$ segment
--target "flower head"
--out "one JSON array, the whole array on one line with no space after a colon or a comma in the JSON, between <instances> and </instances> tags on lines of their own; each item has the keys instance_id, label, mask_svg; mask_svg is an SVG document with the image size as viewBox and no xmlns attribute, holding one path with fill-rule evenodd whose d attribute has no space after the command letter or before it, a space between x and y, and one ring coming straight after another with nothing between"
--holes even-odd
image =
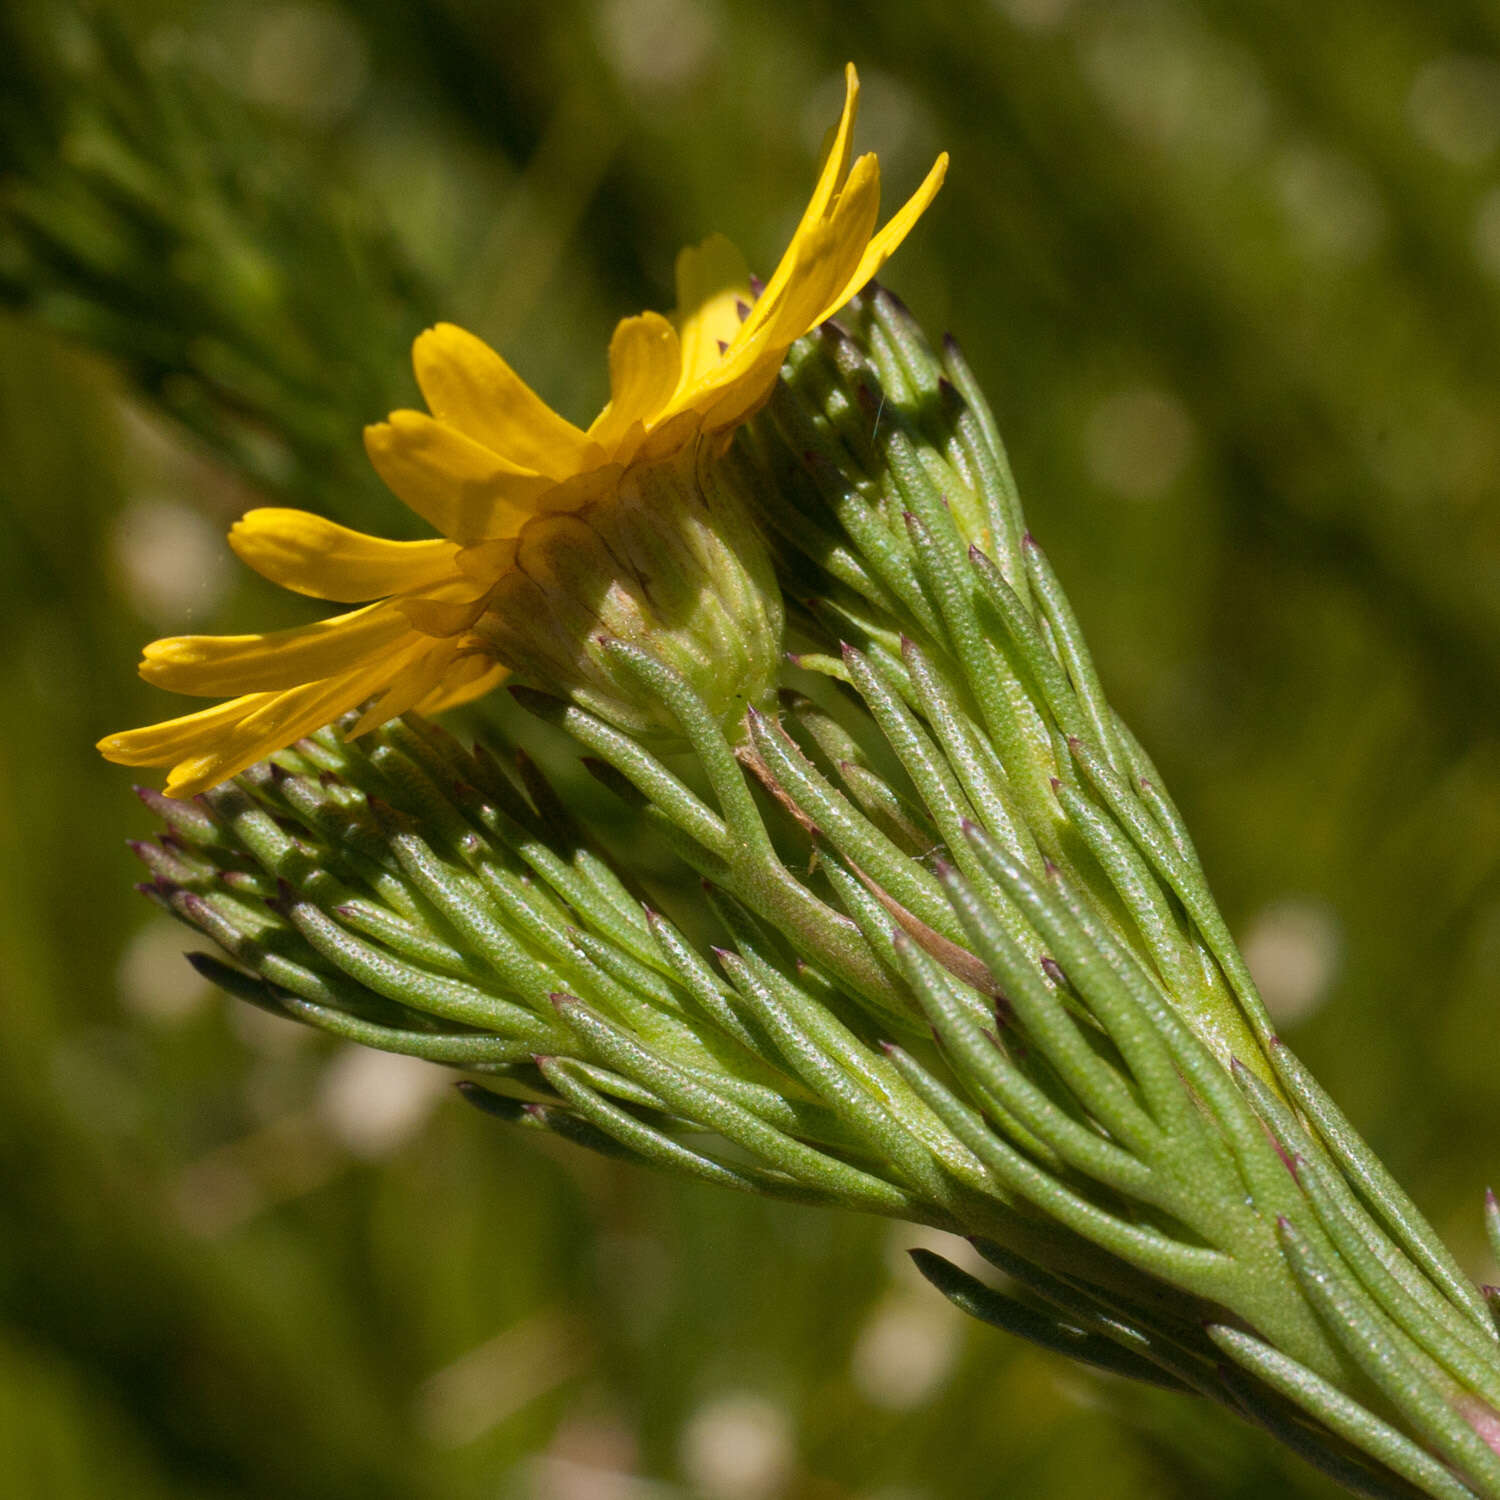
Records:
<instances>
[{"instance_id":1,"label":"flower head","mask_svg":"<svg viewBox=\"0 0 1500 1500\"><path fill-rule=\"evenodd\" d=\"M858 294L907 234L941 185L948 158L941 156L917 191L878 233L879 167L873 153L850 161L859 82L850 64L845 102L809 204L777 268L756 298L742 256L720 235L681 251L676 264L677 311L670 318L650 311L620 322L609 345L610 401L586 430L548 408L493 349L460 328L442 323L416 339L413 366L429 412L399 411L364 434L370 459L387 486L441 535L427 541L395 542L364 535L300 510L253 509L231 529L230 545L255 571L297 593L364 606L301 628L244 636L182 636L147 646L140 672L150 682L187 694L235 697L198 713L108 737L98 744L106 758L128 765L169 765L168 794L192 796L368 701L351 735L412 709L430 713L465 702L495 686L507 669L494 655L495 633L475 629L516 565L518 542L530 522L608 501L629 470L678 458L707 439L722 442L768 398L789 345Z\"/></svg>"}]
</instances>

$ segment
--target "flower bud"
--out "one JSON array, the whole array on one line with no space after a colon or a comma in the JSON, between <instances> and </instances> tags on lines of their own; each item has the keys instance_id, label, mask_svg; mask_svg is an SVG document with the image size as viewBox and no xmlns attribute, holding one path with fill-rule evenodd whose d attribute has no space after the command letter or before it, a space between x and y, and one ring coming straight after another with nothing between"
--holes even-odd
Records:
<instances>
[{"instance_id":1,"label":"flower bud","mask_svg":"<svg viewBox=\"0 0 1500 1500\"><path fill-rule=\"evenodd\" d=\"M723 471L700 442L661 462L630 467L607 495L582 509L535 518L520 534L514 568L506 574L473 630L495 657L529 680L565 690L580 705L637 735L676 733L675 723L622 672L604 644L619 640L641 648L674 669L704 698L721 724L733 735L748 708L768 709L773 702L782 650L784 608L766 548Z\"/></svg>"}]
</instances>

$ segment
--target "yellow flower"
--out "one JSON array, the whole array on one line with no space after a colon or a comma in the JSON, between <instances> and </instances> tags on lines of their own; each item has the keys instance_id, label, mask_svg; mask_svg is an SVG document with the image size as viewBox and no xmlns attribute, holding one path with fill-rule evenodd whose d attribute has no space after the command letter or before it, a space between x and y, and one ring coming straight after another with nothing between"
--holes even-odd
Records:
<instances>
[{"instance_id":1,"label":"yellow flower","mask_svg":"<svg viewBox=\"0 0 1500 1500\"><path fill-rule=\"evenodd\" d=\"M371 462L393 492L442 535L433 541L393 542L355 532L304 511L253 509L231 529L230 546L257 572L292 591L336 602L377 601L311 625L252 636L174 636L148 645L140 670L148 682L201 696L238 695L201 712L105 738L98 748L112 762L171 766L166 793L190 797L372 699L350 736L412 709L431 714L489 691L505 674L473 629L515 559L518 535L535 517L578 510L611 494L628 468L668 459L708 435L722 442L768 398L789 346L856 296L910 231L941 185L948 159L941 155L914 196L876 233L880 172L873 152L850 162L859 83L852 63L846 70L846 100L807 209L773 275L753 303L748 268L722 235L681 251L676 264L677 312L670 318L649 311L618 324L609 347L610 401L585 431L553 411L482 340L442 323L414 342L414 373L431 413L399 410L364 434Z\"/></svg>"}]
</instances>

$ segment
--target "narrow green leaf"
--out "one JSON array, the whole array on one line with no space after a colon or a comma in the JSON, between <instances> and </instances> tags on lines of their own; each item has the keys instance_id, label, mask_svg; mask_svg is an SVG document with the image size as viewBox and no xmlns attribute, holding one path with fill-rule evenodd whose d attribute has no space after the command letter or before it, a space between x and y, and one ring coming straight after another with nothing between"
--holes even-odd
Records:
<instances>
[{"instance_id":1,"label":"narrow green leaf","mask_svg":"<svg viewBox=\"0 0 1500 1500\"><path fill-rule=\"evenodd\" d=\"M923 584L937 599L966 684L980 711L1015 795L1036 838L1046 847L1059 816L1050 800L1050 781L1058 772L1046 722L1001 646L981 624L973 599L975 585L965 555L952 556L918 515L910 514L906 523L913 542L914 562ZM949 519L944 530L953 531Z\"/></svg>"},{"instance_id":2,"label":"narrow green leaf","mask_svg":"<svg viewBox=\"0 0 1500 1500\"><path fill-rule=\"evenodd\" d=\"M708 779L728 828L743 849L770 855L770 839L741 769L715 716L704 699L681 675L646 651L626 641L611 639L603 644L604 651L617 667L643 690L669 709L692 745L698 763Z\"/></svg>"},{"instance_id":3,"label":"narrow green leaf","mask_svg":"<svg viewBox=\"0 0 1500 1500\"><path fill-rule=\"evenodd\" d=\"M1191 1293L1221 1301L1229 1301L1235 1270L1233 1259L1214 1249L1182 1243L1154 1229L1126 1222L1065 1187L994 1134L975 1111L966 1106L903 1050L890 1046L887 1054L933 1109L994 1174L999 1182L1078 1234L1130 1263Z\"/></svg>"},{"instance_id":4,"label":"narrow green leaf","mask_svg":"<svg viewBox=\"0 0 1500 1500\"><path fill-rule=\"evenodd\" d=\"M605 1063L645 1084L679 1114L725 1136L771 1166L800 1181L836 1195L845 1205L930 1223L932 1217L923 1204L901 1188L795 1140L645 1048L572 997L558 996L553 1000L567 1023L595 1048Z\"/></svg>"},{"instance_id":5,"label":"narrow green leaf","mask_svg":"<svg viewBox=\"0 0 1500 1500\"><path fill-rule=\"evenodd\" d=\"M1268 1045L1275 1031L1248 969L1200 873L1190 865L1167 834L1096 749L1077 737L1068 742L1072 756L1119 822L1187 910L1231 984L1243 1016L1262 1045Z\"/></svg>"},{"instance_id":6,"label":"narrow green leaf","mask_svg":"<svg viewBox=\"0 0 1500 1500\"><path fill-rule=\"evenodd\" d=\"M934 878L924 867L909 858L816 771L781 726L752 711L749 716L753 744L778 784L815 825L831 845L873 879L897 901L950 940L960 942L962 936Z\"/></svg>"},{"instance_id":7,"label":"narrow green leaf","mask_svg":"<svg viewBox=\"0 0 1500 1500\"><path fill-rule=\"evenodd\" d=\"M1098 1334L1078 1329L1022 1303L985 1284L942 1257L920 1248L908 1252L920 1273L952 1303L968 1315L1050 1351L1116 1375L1172 1391L1192 1393L1193 1387L1159 1364Z\"/></svg>"},{"instance_id":8,"label":"narrow green leaf","mask_svg":"<svg viewBox=\"0 0 1500 1500\"><path fill-rule=\"evenodd\" d=\"M1383 1267L1398 1281L1404 1293L1453 1334L1486 1359L1497 1357L1497 1334L1477 1326L1471 1316L1456 1306L1379 1226L1319 1142L1305 1129L1292 1109L1251 1071L1235 1062L1232 1073L1288 1159L1302 1157L1306 1172L1316 1174L1321 1192L1336 1205Z\"/></svg>"},{"instance_id":9,"label":"narrow green leaf","mask_svg":"<svg viewBox=\"0 0 1500 1500\"><path fill-rule=\"evenodd\" d=\"M1018 808L999 758L959 705L948 682L913 640L902 638L902 654L921 713L928 722L976 814L978 822L1002 845L1028 866L1040 871L1043 857Z\"/></svg>"},{"instance_id":10,"label":"narrow green leaf","mask_svg":"<svg viewBox=\"0 0 1500 1500\"><path fill-rule=\"evenodd\" d=\"M989 1093L1023 1126L1023 1137L1017 1144L1029 1150L1028 1138L1039 1137L1046 1156L1053 1156L1132 1197L1154 1202L1151 1169L1135 1157L1066 1113L1008 1061L1001 1045L974 1025L953 995L945 974L906 938L898 937L895 944L908 978L939 1035L960 1079Z\"/></svg>"},{"instance_id":11,"label":"narrow green leaf","mask_svg":"<svg viewBox=\"0 0 1500 1500\"><path fill-rule=\"evenodd\" d=\"M1383 1312L1426 1354L1492 1404L1500 1404L1500 1364L1493 1344L1484 1356L1450 1334L1411 1297L1382 1264L1324 1185L1326 1179L1316 1163L1299 1156L1292 1160L1297 1179L1333 1246Z\"/></svg>"},{"instance_id":12,"label":"narrow green leaf","mask_svg":"<svg viewBox=\"0 0 1500 1500\"><path fill-rule=\"evenodd\" d=\"M1342 1490L1368 1500L1413 1500L1419 1493L1400 1477L1367 1463L1358 1452L1344 1452L1340 1439L1301 1416L1295 1407L1233 1365L1220 1364L1221 1400L1244 1419L1260 1427L1293 1453L1338 1484Z\"/></svg>"},{"instance_id":13,"label":"narrow green leaf","mask_svg":"<svg viewBox=\"0 0 1500 1500\"><path fill-rule=\"evenodd\" d=\"M1198 1169L1213 1177L1218 1167L1232 1162L1261 1217L1295 1206L1295 1189L1225 1067L1189 1027L1142 968L1136 956L1122 944L1089 904L1085 903L1055 872L1049 872L1048 890L1119 981L1198 1098L1197 1102L1218 1125L1220 1130L1179 1133L1173 1152L1183 1166L1196 1153Z\"/></svg>"},{"instance_id":14,"label":"narrow green leaf","mask_svg":"<svg viewBox=\"0 0 1500 1500\"><path fill-rule=\"evenodd\" d=\"M1278 1221L1278 1233L1286 1259L1310 1303L1343 1348L1419 1435L1472 1482L1482 1495L1500 1497L1500 1459L1406 1353L1391 1329L1349 1284L1347 1274L1325 1260L1286 1218Z\"/></svg>"},{"instance_id":15,"label":"narrow green leaf","mask_svg":"<svg viewBox=\"0 0 1500 1500\"><path fill-rule=\"evenodd\" d=\"M651 1126L591 1089L578 1065L563 1059L544 1057L538 1063L545 1078L587 1121L628 1149L643 1164L681 1176L686 1176L743 1192L821 1206L837 1204L835 1196L765 1172L728 1165L704 1153L695 1151Z\"/></svg>"},{"instance_id":16,"label":"narrow green leaf","mask_svg":"<svg viewBox=\"0 0 1500 1500\"><path fill-rule=\"evenodd\" d=\"M962 397L978 431L978 442L964 427L959 430L971 450L984 482L983 492L997 538L1003 539L1000 562L1018 593L1028 587L1020 548L1026 529L1018 491L1006 449L989 406L956 340L949 334L943 340L942 359L947 374Z\"/></svg>"},{"instance_id":17,"label":"narrow green leaf","mask_svg":"<svg viewBox=\"0 0 1500 1500\"><path fill-rule=\"evenodd\" d=\"M288 915L311 946L351 978L380 995L432 1014L544 1046L553 1029L533 1012L487 989L418 970L344 931L324 913L310 903L294 900L288 905ZM264 972L277 983L285 983L268 968ZM537 982L544 982L540 969Z\"/></svg>"},{"instance_id":18,"label":"narrow green leaf","mask_svg":"<svg viewBox=\"0 0 1500 1500\"><path fill-rule=\"evenodd\" d=\"M1119 1049L1161 1127L1186 1142L1193 1140L1196 1111L1181 1084L1172 1056L1141 1004L1141 992L1151 981L1133 969L1130 958L1115 966L1078 924L1049 888L1035 882L975 826L966 832L986 868L1044 940L1072 986L1086 1003Z\"/></svg>"},{"instance_id":19,"label":"narrow green leaf","mask_svg":"<svg viewBox=\"0 0 1500 1500\"><path fill-rule=\"evenodd\" d=\"M1487 1310L1477 1291L1407 1195L1327 1093L1279 1038L1273 1038L1268 1054L1284 1088L1311 1121L1331 1154L1359 1191L1383 1219L1391 1232L1441 1289L1487 1333L1493 1328Z\"/></svg>"},{"instance_id":20,"label":"narrow green leaf","mask_svg":"<svg viewBox=\"0 0 1500 1500\"><path fill-rule=\"evenodd\" d=\"M1154 763L1125 721L1115 714L1111 720L1114 735L1127 757L1133 787L1156 819L1163 832L1190 869L1201 871L1201 862L1182 816L1166 790L1164 782Z\"/></svg>"},{"instance_id":21,"label":"narrow green leaf","mask_svg":"<svg viewBox=\"0 0 1500 1500\"><path fill-rule=\"evenodd\" d=\"M1238 1365L1326 1425L1333 1432L1439 1500L1474 1500L1475 1492L1459 1481L1450 1471L1411 1440L1313 1372L1248 1333L1220 1324L1211 1324L1207 1330L1210 1337Z\"/></svg>"},{"instance_id":22,"label":"narrow green leaf","mask_svg":"<svg viewBox=\"0 0 1500 1500\"><path fill-rule=\"evenodd\" d=\"M1049 713L1066 736L1082 733L1090 720L1065 670L1035 619L994 562L978 546L971 546L967 557L974 578L978 584L977 599L981 611L989 614L1000 626L1000 633L1012 641L1017 658L1023 663Z\"/></svg>"},{"instance_id":23,"label":"narrow green leaf","mask_svg":"<svg viewBox=\"0 0 1500 1500\"><path fill-rule=\"evenodd\" d=\"M1112 820L1085 796L1064 784L1056 789L1055 795L1129 913L1173 1001L1186 1012L1190 1023L1197 1020L1211 1029L1215 1014L1198 1017L1204 983L1193 949L1184 936L1177 916L1151 870Z\"/></svg>"},{"instance_id":24,"label":"narrow green leaf","mask_svg":"<svg viewBox=\"0 0 1500 1500\"><path fill-rule=\"evenodd\" d=\"M847 1056L851 1036L836 1055L806 1029L806 1006L794 1018L785 1001L796 988L785 983L772 987L769 967L723 951L719 960L742 998L777 1045L787 1065L815 1095L824 1100L875 1156L888 1162L910 1188L939 1204L951 1199L951 1190L926 1143L915 1133L885 1099L871 1092L849 1066Z\"/></svg>"},{"instance_id":25,"label":"narrow green leaf","mask_svg":"<svg viewBox=\"0 0 1500 1500\"><path fill-rule=\"evenodd\" d=\"M1109 1263L1108 1285L1085 1278L1069 1270L1055 1273L990 1239L976 1236L970 1242L984 1259L1069 1320L1143 1353L1152 1349L1197 1393L1219 1400L1212 1365L1213 1350L1203 1335L1195 1304L1185 1304L1174 1290L1113 1258Z\"/></svg>"},{"instance_id":26,"label":"narrow green leaf","mask_svg":"<svg viewBox=\"0 0 1500 1500\"><path fill-rule=\"evenodd\" d=\"M481 1112L523 1128L543 1131L602 1156L635 1166L650 1167L652 1163L621 1142L570 1111L540 1102L525 1100L491 1090L466 1079L456 1085L462 1098Z\"/></svg>"},{"instance_id":27,"label":"narrow green leaf","mask_svg":"<svg viewBox=\"0 0 1500 1500\"><path fill-rule=\"evenodd\" d=\"M629 736L589 714L547 694L517 685L508 689L519 704L541 720L559 727L594 753L643 795L672 825L719 859L729 859L733 844L723 820L694 795L653 756L638 746Z\"/></svg>"},{"instance_id":28,"label":"narrow green leaf","mask_svg":"<svg viewBox=\"0 0 1500 1500\"><path fill-rule=\"evenodd\" d=\"M768 1039L743 1021L730 1001L726 988L702 958L682 937L675 927L658 913L649 910L647 915L652 931L678 978L705 1014L726 1034L743 1044L752 1054L768 1061L774 1055Z\"/></svg>"},{"instance_id":29,"label":"narrow green leaf","mask_svg":"<svg viewBox=\"0 0 1500 1500\"><path fill-rule=\"evenodd\" d=\"M1104 749L1116 773L1123 777L1130 775L1130 757L1117 737L1115 716L1106 699L1083 634L1066 595L1042 548L1028 531L1021 545L1029 581L1052 633L1057 651L1093 736Z\"/></svg>"},{"instance_id":30,"label":"narrow green leaf","mask_svg":"<svg viewBox=\"0 0 1500 1500\"><path fill-rule=\"evenodd\" d=\"M845 760L837 763L835 768L847 792L882 833L911 857L923 858L940 845L942 840L925 815L903 799L883 780L867 768L855 762Z\"/></svg>"},{"instance_id":31,"label":"narrow green leaf","mask_svg":"<svg viewBox=\"0 0 1500 1500\"><path fill-rule=\"evenodd\" d=\"M942 876L950 898L979 957L987 964L1032 1042L1039 1047L1088 1112L1133 1153L1141 1156L1154 1151L1161 1141L1160 1128L1140 1104L1129 1082L1106 1061L1069 1015L1059 996L1050 987L1037 960L1021 949L955 871Z\"/></svg>"}]
</instances>

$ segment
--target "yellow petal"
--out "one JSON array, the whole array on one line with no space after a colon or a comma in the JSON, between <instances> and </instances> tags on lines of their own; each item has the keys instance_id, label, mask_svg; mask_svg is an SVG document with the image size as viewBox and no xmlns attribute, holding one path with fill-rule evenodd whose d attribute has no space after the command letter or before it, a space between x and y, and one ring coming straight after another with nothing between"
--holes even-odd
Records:
<instances>
[{"instance_id":1,"label":"yellow petal","mask_svg":"<svg viewBox=\"0 0 1500 1500\"><path fill-rule=\"evenodd\" d=\"M743 421L769 397L789 345L814 325L823 306L848 277L861 252L860 226L868 221L872 194L879 188L866 168L849 200L849 208L802 237L798 245L796 271L770 315L763 319L750 338L736 343L692 397L694 407L701 411L704 431L722 430Z\"/></svg>"},{"instance_id":2,"label":"yellow petal","mask_svg":"<svg viewBox=\"0 0 1500 1500\"><path fill-rule=\"evenodd\" d=\"M475 441L528 470L562 479L589 460L592 445L585 433L554 411L519 378L502 357L476 336L452 324L441 323L418 336L412 352L417 382L433 415Z\"/></svg>"},{"instance_id":3,"label":"yellow petal","mask_svg":"<svg viewBox=\"0 0 1500 1500\"><path fill-rule=\"evenodd\" d=\"M768 342L785 349L818 323L830 303L841 307L843 299L839 295L856 269L873 232L879 204L879 167L873 152L858 159L827 220L800 240L795 272L777 304L769 308L765 320Z\"/></svg>"},{"instance_id":4,"label":"yellow petal","mask_svg":"<svg viewBox=\"0 0 1500 1500\"><path fill-rule=\"evenodd\" d=\"M198 695L229 695L282 690L329 677L390 648L411 632L411 625L392 601L383 601L350 613L288 630L240 636L185 636L158 640L146 646L139 672L148 681L171 690Z\"/></svg>"},{"instance_id":5,"label":"yellow petal","mask_svg":"<svg viewBox=\"0 0 1500 1500\"><path fill-rule=\"evenodd\" d=\"M830 216L813 230L802 235L787 254L793 273L773 307L763 295L751 320L691 400L702 413L704 431L721 431L746 419L769 394L787 348L797 338L837 312L864 286L915 224L941 186L949 158L941 155L919 189L875 237L868 235L878 211L878 167L872 154L856 162Z\"/></svg>"},{"instance_id":6,"label":"yellow petal","mask_svg":"<svg viewBox=\"0 0 1500 1500\"><path fill-rule=\"evenodd\" d=\"M675 268L677 303L676 322L682 350L682 373L678 392L687 390L716 366L722 357L720 344L729 345L739 333L741 322L737 304L750 305L749 269L737 248L724 235L713 235L696 246L685 247L678 255Z\"/></svg>"},{"instance_id":7,"label":"yellow petal","mask_svg":"<svg viewBox=\"0 0 1500 1500\"><path fill-rule=\"evenodd\" d=\"M772 339L775 329L764 321L748 339L738 339L732 344L716 367L683 401L700 415L700 429L705 432L719 431L729 424L741 421L768 397L784 360L787 345Z\"/></svg>"},{"instance_id":8,"label":"yellow petal","mask_svg":"<svg viewBox=\"0 0 1500 1500\"><path fill-rule=\"evenodd\" d=\"M369 536L302 510L265 507L248 511L231 529L228 541L238 556L261 575L294 592L336 602L371 600L435 583L452 574L457 548L446 540L399 542Z\"/></svg>"},{"instance_id":9,"label":"yellow petal","mask_svg":"<svg viewBox=\"0 0 1500 1500\"><path fill-rule=\"evenodd\" d=\"M787 249L764 289L760 302L773 306L794 273L796 254L800 241L822 223L835 197L843 186L849 169L853 132L858 112L859 84L856 69L851 61L845 69L846 96L840 120L825 143L823 162L809 203ZM755 324L760 303L748 322Z\"/></svg>"},{"instance_id":10,"label":"yellow petal","mask_svg":"<svg viewBox=\"0 0 1500 1500\"><path fill-rule=\"evenodd\" d=\"M179 761L170 771L165 789L167 796L185 797L214 786L353 709L384 684L394 664L380 658L326 681L306 684L269 697L245 716L226 734L205 735L199 754Z\"/></svg>"},{"instance_id":11,"label":"yellow petal","mask_svg":"<svg viewBox=\"0 0 1500 1500\"><path fill-rule=\"evenodd\" d=\"M607 451L614 448L634 423L648 424L668 403L679 382L682 367L679 340L670 322L658 313L648 312L621 321L616 327L609 349L611 400L589 432Z\"/></svg>"},{"instance_id":12,"label":"yellow petal","mask_svg":"<svg viewBox=\"0 0 1500 1500\"><path fill-rule=\"evenodd\" d=\"M549 491L538 503L538 514L578 511L614 492L624 471L624 461L618 460L578 475ZM623 454L645 434L641 423L635 422L617 446Z\"/></svg>"},{"instance_id":13,"label":"yellow petal","mask_svg":"<svg viewBox=\"0 0 1500 1500\"><path fill-rule=\"evenodd\" d=\"M346 732L346 739L353 740L370 730L406 712L431 694L449 669L459 648L458 641L430 641L428 648L414 655Z\"/></svg>"},{"instance_id":14,"label":"yellow petal","mask_svg":"<svg viewBox=\"0 0 1500 1500\"><path fill-rule=\"evenodd\" d=\"M380 477L402 501L451 540L466 544L496 536L513 535L531 513L534 500L554 483L549 478L523 469L452 428L416 411L397 411L384 423L365 428L365 447Z\"/></svg>"},{"instance_id":15,"label":"yellow petal","mask_svg":"<svg viewBox=\"0 0 1500 1500\"><path fill-rule=\"evenodd\" d=\"M459 550L455 563L463 577L477 584L488 585L496 581L500 575L513 565L517 546L516 538L505 538L476 544Z\"/></svg>"},{"instance_id":16,"label":"yellow petal","mask_svg":"<svg viewBox=\"0 0 1500 1500\"><path fill-rule=\"evenodd\" d=\"M871 240L849 281L818 321L833 315L865 286L909 233L936 195L945 178L949 158L946 152L939 156L923 182L902 207Z\"/></svg>"},{"instance_id":17,"label":"yellow petal","mask_svg":"<svg viewBox=\"0 0 1500 1500\"><path fill-rule=\"evenodd\" d=\"M638 418L612 434L609 444L612 466L618 467L621 471L635 461L647 431L646 422ZM549 513L562 509L571 511L579 508L578 503L562 503L562 497L555 490L538 508ZM573 494L581 493L574 481L571 486Z\"/></svg>"},{"instance_id":18,"label":"yellow petal","mask_svg":"<svg viewBox=\"0 0 1500 1500\"><path fill-rule=\"evenodd\" d=\"M507 669L480 652L458 658L435 690L417 705L418 712L429 715L463 705L492 690L510 674Z\"/></svg>"},{"instance_id":19,"label":"yellow petal","mask_svg":"<svg viewBox=\"0 0 1500 1500\"><path fill-rule=\"evenodd\" d=\"M825 141L824 157L818 181L803 217L802 226L809 227L825 214L836 195L844 185L849 169L853 135L858 113L859 83L856 67L852 61L845 65L846 95L839 122L831 133L831 139Z\"/></svg>"},{"instance_id":20,"label":"yellow petal","mask_svg":"<svg viewBox=\"0 0 1500 1500\"><path fill-rule=\"evenodd\" d=\"M634 455L639 462L655 462L668 457L687 447L696 438L703 421L697 407L698 402L695 397L691 409L678 411L662 420L644 437Z\"/></svg>"},{"instance_id":21,"label":"yellow petal","mask_svg":"<svg viewBox=\"0 0 1500 1500\"><path fill-rule=\"evenodd\" d=\"M95 746L105 758L115 763L134 766L156 766L170 763L194 748L209 744L275 695L267 692L245 696L166 721L104 737Z\"/></svg>"},{"instance_id":22,"label":"yellow petal","mask_svg":"<svg viewBox=\"0 0 1500 1500\"><path fill-rule=\"evenodd\" d=\"M712 402L706 401L701 423L704 433L723 432L747 420L769 397L775 385L785 352L780 345L773 346L762 341L756 346L752 346L737 364L734 379L715 383Z\"/></svg>"},{"instance_id":23,"label":"yellow petal","mask_svg":"<svg viewBox=\"0 0 1500 1500\"><path fill-rule=\"evenodd\" d=\"M399 607L416 630L429 637L454 637L468 630L484 611L488 603L491 590L485 589L469 600L445 600L426 597L405 598L399 601Z\"/></svg>"}]
</instances>

